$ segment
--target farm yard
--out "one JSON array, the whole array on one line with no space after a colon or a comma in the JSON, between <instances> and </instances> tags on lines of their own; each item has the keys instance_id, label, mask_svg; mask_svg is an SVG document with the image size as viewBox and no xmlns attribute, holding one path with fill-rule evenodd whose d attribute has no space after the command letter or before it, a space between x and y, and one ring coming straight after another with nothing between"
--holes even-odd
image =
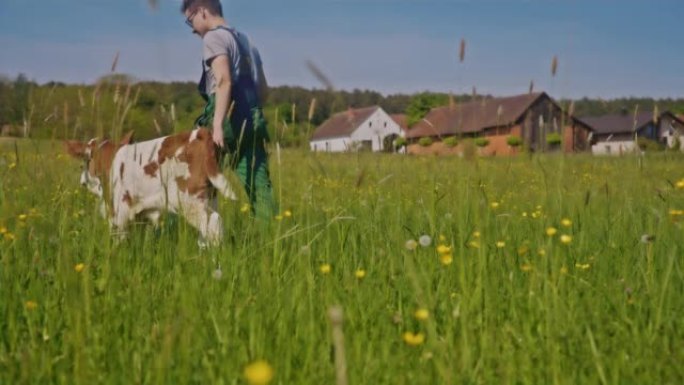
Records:
<instances>
[{"instance_id":1,"label":"farm yard","mask_svg":"<svg viewBox=\"0 0 684 385\"><path fill-rule=\"evenodd\" d=\"M111 237L106 221L98 214L96 198L78 185L81 164L65 155L61 142L6 139L0 147L0 384L237 384L242 383L309 384L334 383L338 368L328 311L338 305L343 311L344 354L348 384L678 384L684 382L684 265L684 171L682 154L669 152L604 158L583 154L523 154L502 158L468 158L361 153L329 154L271 148L272 176L281 211L266 225L251 219L244 194L238 202L220 201L226 236L221 249L199 250L196 232L177 217L165 216L158 229L142 223L131 230L127 239L118 243Z\"/></svg>"}]
</instances>

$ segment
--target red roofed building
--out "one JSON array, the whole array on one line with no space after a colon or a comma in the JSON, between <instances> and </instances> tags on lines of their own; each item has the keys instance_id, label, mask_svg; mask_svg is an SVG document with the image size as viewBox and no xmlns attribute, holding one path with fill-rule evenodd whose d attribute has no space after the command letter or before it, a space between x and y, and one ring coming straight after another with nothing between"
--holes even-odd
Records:
<instances>
[{"instance_id":1,"label":"red roofed building","mask_svg":"<svg viewBox=\"0 0 684 385\"><path fill-rule=\"evenodd\" d=\"M409 153L462 153L468 138L485 137L489 142L480 152L484 155L509 155L517 151L508 144L508 137L515 136L520 138L524 147L530 151L562 150L568 152L589 150L588 139L590 128L581 122L568 116L557 103L544 92L505 97L485 99L456 105L434 108L408 131L406 136L409 141ZM548 141L554 135L561 138L561 146L549 144ZM444 140L453 136L459 144L449 148ZM428 142L420 138L431 138ZM426 145L431 140L432 144Z\"/></svg>"}]
</instances>

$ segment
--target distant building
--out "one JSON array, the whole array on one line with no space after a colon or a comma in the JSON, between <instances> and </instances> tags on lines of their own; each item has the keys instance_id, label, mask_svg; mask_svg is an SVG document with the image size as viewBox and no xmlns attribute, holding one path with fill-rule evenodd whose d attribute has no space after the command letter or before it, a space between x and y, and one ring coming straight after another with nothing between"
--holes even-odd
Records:
<instances>
[{"instance_id":1,"label":"distant building","mask_svg":"<svg viewBox=\"0 0 684 385\"><path fill-rule=\"evenodd\" d=\"M617 155L637 151L637 138L643 138L657 142L671 148L678 140L680 149L684 149L681 137L684 137L684 121L667 110L654 118L653 112L646 111L634 114L625 110L623 113L592 117L584 117L579 119L591 128L594 133L592 139L592 153L599 155Z\"/></svg>"},{"instance_id":2,"label":"distant building","mask_svg":"<svg viewBox=\"0 0 684 385\"><path fill-rule=\"evenodd\" d=\"M481 155L508 155L519 151L508 144L509 137L514 136L519 138L522 144L527 150L535 152L544 151L560 151L571 152L588 150L590 128L580 121L568 116L558 104L545 93L541 92L498 98L487 98L477 101L435 108L409 130L406 136L410 143L408 153L462 153L464 139L484 137L489 142L481 151ZM451 147L446 144L445 140L453 136L460 144ZM552 134L561 139L561 145L548 144ZM431 141L424 141L420 144L422 138L429 138Z\"/></svg>"},{"instance_id":3,"label":"distant building","mask_svg":"<svg viewBox=\"0 0 684 385\"><path fill-rule=\"evenodd\" d=\"M398 123L379 106L351 109L335 114L316 129L310 141L310 149L315 152L347 152L352 151L395 152L394 144L397 139L404 136L404 131Z\"/></svg>"}]
</instances>

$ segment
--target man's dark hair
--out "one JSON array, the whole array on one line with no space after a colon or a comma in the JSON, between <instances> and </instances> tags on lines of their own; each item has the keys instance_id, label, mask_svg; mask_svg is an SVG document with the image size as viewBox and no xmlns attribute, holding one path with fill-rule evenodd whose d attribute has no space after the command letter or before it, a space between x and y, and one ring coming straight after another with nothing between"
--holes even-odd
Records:
<instances>
[{"instance_id":1,"label":"man's dark hair","mask_svg":"<svg viewBox=\"0 0 684 385\"><path fill-rule=\"evenodd\" d=\"M220 0L183 0L181 7L181 12L184 13L188 10L192 12L196 11L198 8L202 7L208 10L212 14L218 16L223 16L222 8Z\"/></svg>"}]
</instances>

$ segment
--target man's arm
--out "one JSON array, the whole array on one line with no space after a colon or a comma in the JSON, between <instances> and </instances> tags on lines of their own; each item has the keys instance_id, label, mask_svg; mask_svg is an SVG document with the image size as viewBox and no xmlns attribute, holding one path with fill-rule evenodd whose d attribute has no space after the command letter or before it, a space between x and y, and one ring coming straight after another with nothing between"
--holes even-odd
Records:
<instances>
[{"instance_id":1,"label":"man's arm","mask_svg":"<svg viewBox=\"0 0 684 385\"><path fill-rule=\"evenodd\" d=\"M227 55L218 55L211 62L211 68L216 80L215 99L215 107L213 121L213 139L216 145L223 148L224 144L223 131L223 123L226 118L231 100L231 95L232 79Z\"/></svg>"}]
</instances>

